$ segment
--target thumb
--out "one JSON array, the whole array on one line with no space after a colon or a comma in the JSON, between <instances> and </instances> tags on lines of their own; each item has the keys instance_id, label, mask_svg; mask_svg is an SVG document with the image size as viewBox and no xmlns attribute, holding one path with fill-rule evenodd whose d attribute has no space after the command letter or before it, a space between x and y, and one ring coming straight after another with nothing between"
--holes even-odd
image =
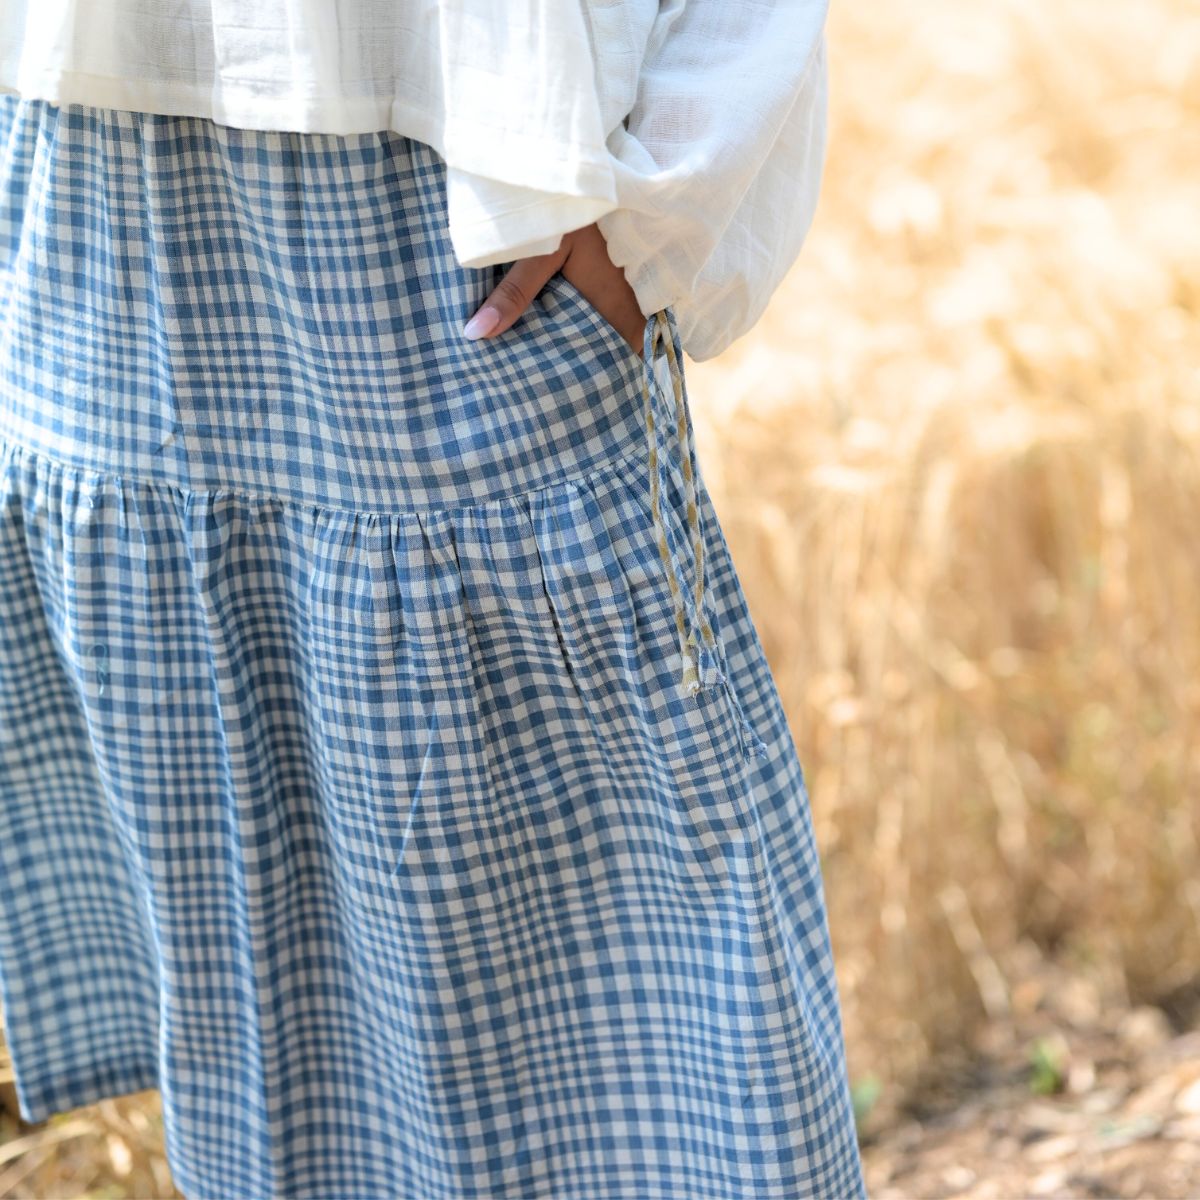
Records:
<instances>
[{"instance_id":1,"label":"thumb","mask_svg":"<svg viewBox=\"0 0 1200 1200\"><path fill-rule=\"evenodd\" d=\"M545 284L557 271L566 257L565 251L561 248L551 253L524 258L516 261L503 276L481 306L466 324L463 332L468 339L489 338L502 334L518 319Z\"/></svg>"}]
</instances>

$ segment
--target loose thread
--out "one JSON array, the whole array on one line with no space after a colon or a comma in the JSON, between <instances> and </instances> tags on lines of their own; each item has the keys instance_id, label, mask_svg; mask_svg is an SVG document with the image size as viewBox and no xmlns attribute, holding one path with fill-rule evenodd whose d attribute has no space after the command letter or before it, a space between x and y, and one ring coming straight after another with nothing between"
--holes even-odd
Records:
<instances>
[{"instance_id":1,"label":"loose thread","mask_svg":"<svg viewBox=\"0 0 1200 1200\"><path fill-rule=\"evenodd\" d=\"M90 650L92 657L98 660L96 672L99 682L98 695L103 695L108 676L106 664L108 651L106 645L102 643L94 643Z\"/></svg>"}]
</instances>

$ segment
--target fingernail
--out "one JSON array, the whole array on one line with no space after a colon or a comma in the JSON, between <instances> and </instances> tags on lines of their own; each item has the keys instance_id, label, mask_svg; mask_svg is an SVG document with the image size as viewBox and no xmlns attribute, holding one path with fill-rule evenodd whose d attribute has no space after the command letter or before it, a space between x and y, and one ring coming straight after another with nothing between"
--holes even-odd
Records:
<instances>
[{"instance_id":1,"label":"fingernail","mask_svg":"<svg viewBox=\"0 0 1200 1200\"><path fill-rule=\"evenodd\" d=\"M467 338L473 339L484 337L494 329L500 320L500 314L497 309L489 305L485 305L469 320L464 328L464 333Z\"/></svg>"}]
</instances>

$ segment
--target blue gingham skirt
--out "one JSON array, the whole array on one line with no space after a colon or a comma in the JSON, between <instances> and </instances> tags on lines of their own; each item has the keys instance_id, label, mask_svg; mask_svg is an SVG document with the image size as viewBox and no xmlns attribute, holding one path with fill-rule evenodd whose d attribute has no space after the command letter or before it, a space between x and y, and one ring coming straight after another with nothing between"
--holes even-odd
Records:
<instances>
[{"instance_id":1,"label":"blue gingham skirt","mask_svg":"<svg viewBox=\"0 0 1200 1200\"><path fill-rule=\"evenodd\" d=\"M695 456L673 311L647 318L642 356L559 274L504 336L472 343L460 331L505 268L460 269L447 238L443 162L429 146L388 131L346 136L234 129L203 119L51 103L0 95L0 998L22 1115L29 1120L141 1088L161 1089L169 1166L189 1200L265 1197L550 1198L561 1200L852 1197L864 1195L817 848L797 751Z\"/></svg>"}]
</instances>

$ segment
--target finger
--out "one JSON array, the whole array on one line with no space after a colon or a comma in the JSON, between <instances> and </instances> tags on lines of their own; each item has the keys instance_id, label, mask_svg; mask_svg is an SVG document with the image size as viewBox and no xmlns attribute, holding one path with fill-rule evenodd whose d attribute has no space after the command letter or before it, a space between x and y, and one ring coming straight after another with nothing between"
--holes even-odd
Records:
<instances>
[{"instance_id":1,"label":"finger","mask_svg":"<svg viewBox=\"0 0 1200 1200\"><path fill-rule=\"evenodd\" d=\"M518 260L512 265L464 328L464 335L470 339L494 337L504 332L518 319L545 284L558 269L564 255L557 251L552 254L534 256Z\"/></svg>"}]
</instances>

